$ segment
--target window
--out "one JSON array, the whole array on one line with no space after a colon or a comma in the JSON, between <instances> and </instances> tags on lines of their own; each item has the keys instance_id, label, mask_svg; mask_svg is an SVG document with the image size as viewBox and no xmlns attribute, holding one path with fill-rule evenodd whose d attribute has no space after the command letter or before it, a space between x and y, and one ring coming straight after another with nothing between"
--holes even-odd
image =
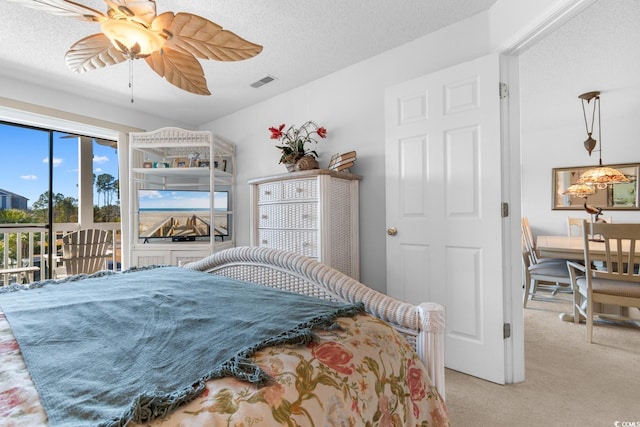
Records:
<instances>
[{"instance_id":1,"label":"window","mask_svg":"<svg viewBox=\"0 0 640 427\"><path fill-rule=\"evenodd\" d=\"M101 228L114 232L113 248L114 261L120 261L119 246L120 220L117 142L112 140L23 124L0 121L0 149L3 159L3 166L0 170L0 261L1 267L10 267L41 264L40 257L45 254L59 257L61 253L60 239L63 233L81 228ZM56 248L49 252L48 247ZM40 277L38 270L36 280ZM110 263L111 267L117 263Z\"/></svg>"},{"instance_id":2,"label":"window","mask_svg":"<svg viewBox=\"0 0 640 427\"><path fill-rule=\"evenodd\" d=\"M54 213L52 217L53 223L78 223L81 208L88 209L94 222L120 222L119 199L119 184L116 142L4 122L0 122L0 149L5 160L0 172L0 211L14 210L22 211L22 215L16 212L0 214L0 223L20 223L25 222L48 223L49 190L51 189ZM88 185L91 191L79 193L83 185ZM81 207L79 203L81 198L85 198ZM50 141L52 149L51 154L49 147Z\"/></svg>"}]
</instances>

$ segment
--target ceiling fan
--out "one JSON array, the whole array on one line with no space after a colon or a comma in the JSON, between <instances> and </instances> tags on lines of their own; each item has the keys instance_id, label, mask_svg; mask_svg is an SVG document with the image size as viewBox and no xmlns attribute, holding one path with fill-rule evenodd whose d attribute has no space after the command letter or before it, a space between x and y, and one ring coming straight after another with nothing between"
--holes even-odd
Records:
<instances>
[{"instance_id":1,"label":"ceiling fan","mask_svg":"<svg viewBox=\"0 0 640 427\"><path fill-rule=\"evenodd\" d=\"M65 56L65 62L72 71L79 73L120 63L124 61L143 58L156 73L178 88L195 94L210 95L199 59L210 59L222 61L237 61L253 57L262 51L262 46L247 41L205 18L188 13L167 12L157 15L155 0L104 0L108 7L106 14L72 1L64 0L7 0L32 8L58 15L99 23L102 32L84 38L73 44Z\"/></svg>"}]
</instances>

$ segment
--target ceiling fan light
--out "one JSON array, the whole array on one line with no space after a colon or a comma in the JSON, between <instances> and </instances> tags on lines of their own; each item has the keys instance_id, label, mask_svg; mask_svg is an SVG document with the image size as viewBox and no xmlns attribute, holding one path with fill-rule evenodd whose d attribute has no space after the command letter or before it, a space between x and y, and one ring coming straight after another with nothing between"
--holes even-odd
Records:
<instances>
[{"instance_id":1,"label":"ceiling fan light","mask_svg":"<svg viewBox=\"0 0 640 427\"><path fill-rule=\"evenodd\" d=\"M127 20L115 20L111 19L101 23L101 30L111 41L114 47L126 54L134 53L133 57L142 57L147 56L161 49L166 41L165 37L158 33L150 30L138 23ZM123 45L128 51L122 50Z\"/></svg>"}]
</instances>

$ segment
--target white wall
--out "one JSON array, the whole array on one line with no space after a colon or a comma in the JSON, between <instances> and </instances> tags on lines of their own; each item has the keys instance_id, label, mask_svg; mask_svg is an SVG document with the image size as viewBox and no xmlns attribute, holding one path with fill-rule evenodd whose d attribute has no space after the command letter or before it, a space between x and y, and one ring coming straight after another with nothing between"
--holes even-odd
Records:
<instances>
[{"instance_id":1,"label":"white wall","mask_svg":"<svg viewBox=\"0 0 640 427\"><path fill-rule=\"evenodd\" d=\"M247 181L252 178L286 172L285 166L278 164L280 155L267 129L282 123L299 125L311 119L328 129L328 138L320 141L316 150L320 155L320 167L326 167L330 156L337 152L356 150L359 156L352 172L363 176L360 189L361 281L378 290L386 291L386 246L384 156L384 94L385 88L415 77L482 55L488 51L486 38L476 36L487 33L487 15L478 15L441 31L347 68L333 74L202 127L230 138L237 143L237 210L236 225L237 245L249 244L249 195Z\"/></svg>"},{"instance_id":2,"label":"white wall","mask_svg":"<svg viewBox=\"0 0 640 427\"><path fill-rule=\"evenodd\" d=\"M640 39L640 3L636 0L599 0L555 32L520 56L522 131L522 214L528 217L535 234L563 234L567 233L566 216L588 217L585 211L552 211L551 206L551 169L555 167L597 165L598 153L594 151L590 158L582 143L587 137L579 94L596 90L601 92L603 163L640 162L640 137L637 124L640 117L640 51L637 44ZM605 211L604 216L611 216L614 222L640 222L640 211Z\"/></svg>"},{"instance_id":3,"label":"white wall","mask_svg":"<svg viewBox=\"0 0 640 427\"><path fill-rule=\"evenodd\" d=\"M249 197L247 181L252 178L286 172L284 166L278 164L279 154L269 136L268 127L280 124L299 124L312 119L328 129L329 136L318 145L321 167L326 167L330 154L351 150L358 151L358 159L352 172L362 175L360 205L361 281L378 290L386 291L386 244L384 160L384 94L385 88L422 75L484 55L503 48L532 30L537 22L570 1L547 0L538 2L499 0L489 12L480 14L323 78L201 127L228 137L237 143L237 245L249 244Z\"/></svg>"}]
</instances>

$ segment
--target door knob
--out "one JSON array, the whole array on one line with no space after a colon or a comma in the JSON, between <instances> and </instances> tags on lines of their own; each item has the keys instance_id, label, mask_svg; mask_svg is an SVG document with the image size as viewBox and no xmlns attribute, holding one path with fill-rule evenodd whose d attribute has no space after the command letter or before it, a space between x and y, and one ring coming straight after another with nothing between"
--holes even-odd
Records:
<instances>
[{"instance_id":1,"label":"door knob","mask_svg":"<svg viewBox=\"0 0 640 427\"><path fill-rule=\"evenodd\" d=\"M393 236L397 235L398 230L394 227L392 227L387 229L387 233L389 236Z\"/></svg>"}]
</instances>

